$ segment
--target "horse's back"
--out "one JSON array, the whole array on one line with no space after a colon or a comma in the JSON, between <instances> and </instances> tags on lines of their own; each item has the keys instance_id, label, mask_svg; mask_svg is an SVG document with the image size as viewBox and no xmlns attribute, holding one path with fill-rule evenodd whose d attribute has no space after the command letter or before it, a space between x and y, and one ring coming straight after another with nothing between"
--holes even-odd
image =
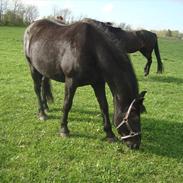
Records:
<instances>
[{"instance_id":1,"label":"horse's back","mask_svg":"<svg viewBox=\"0 0 183 183\"><path fill-rule=\"evenodd\" d=\"M146 30L138 30L140 31L136 31L137 36L142 40L145 42L150 43L151 43L151 44L156 42L157 38L157 35L154 33L150 31Z\"/></svg>"},{"instance_id":2,"label":"horse's back","mask_svg":"<svg viewBox=\"0 0 183 183\"><path fill-rule=\"evenodd\" d=\"M93 29L89 24L81 22L66 26L59 25L53 22L46 20L41 20L36 22L29 26L25 32L24 41L24 47L26 56L30 58L32 66L38 70L41 74L53 79L61 81L64 81L65 76L73 77L78 77L84 74L87 75L92 75L96 67L95 61L96 61L95 51L94 50L95 48L92 36L95 32L91 33ZM86 76L83 77L87 78Z\"/></svg>"}]
</instances>

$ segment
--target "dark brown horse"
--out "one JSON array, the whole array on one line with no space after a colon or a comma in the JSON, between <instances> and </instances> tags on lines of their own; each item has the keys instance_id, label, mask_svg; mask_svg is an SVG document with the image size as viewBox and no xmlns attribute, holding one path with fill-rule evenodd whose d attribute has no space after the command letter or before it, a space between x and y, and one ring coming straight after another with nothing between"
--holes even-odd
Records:
<instances>
[{"instance_id":1,"label":"dark brown horse","mask_svg":"<svg viewBox=\"0 0 183 183\"><path fill-rule=\"evenodd\" d=\"M146 30L132 31L125 31L120 28L113 27L110 23L106 23L98 21L93 19L87 18L83 19L83 22L87 22L95 26L100 30L108 35L109 34L113 39L117 39L121 44L122 48L126 50L128 54L129 53L133 53L137 51L139 51L147 58L147 62L145 66L144 71L146 77L149 73L152 61L152 54L153 50L154 50L157 60L157 73L162 73L163 71L163 63L162 63L159 50L157 37L155 33Z\"/></svg>"},{"instance_id":2,"label":"dark brown horse","mask_svg":"<svg viewBox=\"0 0 183 183\"><path fill-rule=\"evenodd\" d=\"M121 137L130 148L139 148L141 140L140 113L143 103L145 92L139 94L137 80L130 61L127 55L123 51L119 51L118 47L112 44L110 40L90 24L82 22L78 22L74 24L66 26L47 20L40 20L35 22L26 29L24 37L24 48L26 57L30 67L31 73L34 83L34 87L38 100L38 105L39 117L43 120L47 118L45 111L46 106L44 101L47 96L47 93L40 94L44 87L47 88L42 82L46 82L47 78L61 82L65 82L65 94L63 110L63 116L61 120L61 127L60 132L61 136L69 136L68 121L68 114L71 108L74 95L78 86L91 85L95 93L97 99L99 103L103 118L104 131L106 132L107 139L114 141L115 136L112 130L109 118L108 107L105 92L105 82L107 82L113 95L114 105L114 123Z\"/></svg>"}]
</instances>

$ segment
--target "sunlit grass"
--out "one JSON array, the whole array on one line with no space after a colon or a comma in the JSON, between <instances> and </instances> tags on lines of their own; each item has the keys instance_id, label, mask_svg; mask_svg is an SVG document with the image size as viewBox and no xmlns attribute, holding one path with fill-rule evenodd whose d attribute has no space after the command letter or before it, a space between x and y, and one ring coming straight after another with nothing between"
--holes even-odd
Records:
<instances>
[{"instance_id":1,"label":"sunlit grass","mask_svg":"<svg viewBox=\"0 0 183 183\"><path fill-rule=\"evenodd\" d=\"M147 113L142 115L142 145L139 151L131 151L125 145L118 142L113 144L103 141L104 134L100 112L96 99L92 90L89 86L83 87L78 89L74 99L74 103L69 118L69 126L71 133L71 137L67 139L60 138L58 134L59 128L59 121L62 114L60 111L63 103L64 89L64 84L53 82L53 91L55 98L55 103L50 106L49 119L45 122L39 122L36 116L37 108L36 96L33 91L33 85L27 65L23 55L22 46L22 39L24 28L0 27L0 120L0 161L1 165L0 174L0 182L109 182L183 182L183 146L182 142L183 136L183 114L182 110L183 104L183 99L182 95L183 91L183 54L182 50L183 46L183 41L175 40L160 39L159 42L161 56L165 66L165 71L163 75L156 75L156 60L153 55L153 62L151 71L148 77L143 77L143 69L146 61L145 58L138 53L133 54L131 57L139 82L140 90L148 90L145 102ZM112 97L107 87L107 95L109 103L111 119L113 114ZM117 134L115 128L113 130Z\"/></svg>"}]
</instances>

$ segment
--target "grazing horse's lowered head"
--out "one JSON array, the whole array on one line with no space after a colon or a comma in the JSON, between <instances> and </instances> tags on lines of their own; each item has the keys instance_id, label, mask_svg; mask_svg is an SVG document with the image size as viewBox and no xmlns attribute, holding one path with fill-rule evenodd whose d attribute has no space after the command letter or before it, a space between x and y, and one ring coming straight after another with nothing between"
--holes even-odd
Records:
<instances>
[{"instance_id":1,"label":"grazing horse's lowered head","mask_svg":"<svg viewBox=\"0 0 183 183\"><path fill-rule=\"evenodd\" d=\"M121 140L125 142L129 148L133 149L137 149L140 147L141 139L141 130L140 117L140 113L145 112L146 110L144 105L143 104L144 97L146 93L146 91L144 91L140 93L137 98L134 99L126 110L126 111L122 116L122 113L116 116L114 116L114 119L118 132L121 136Z\"/></svg>"}]
</instances>

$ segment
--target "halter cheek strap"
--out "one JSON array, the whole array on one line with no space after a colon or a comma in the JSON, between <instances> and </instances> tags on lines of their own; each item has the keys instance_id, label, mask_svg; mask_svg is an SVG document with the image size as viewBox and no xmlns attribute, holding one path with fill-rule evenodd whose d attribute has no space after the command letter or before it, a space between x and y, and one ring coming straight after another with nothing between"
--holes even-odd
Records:
<instances>
[{"instance_id":1,"label":"halter cheek strap","mask_svg":"<svg viewBox=\"0 0 183 183\"><path fill-rule=\"evenodd\" d=\"M119 129L122 125L126 124L127 127L130 132L130 134L125 136L121 137L121 140L123 140L134 137L135 136L137 136L141 134L141 132L134 132L131 127L129 123L128 124L128 119L134 103L135 103L136 99L134 99L131 103L125 115L125 116L122 121L116 128L117 129Z\"/></svg>"},{"instance_id":2,"label":"halter cheek strap","mask_svg":"<svg viewBox=\"0 0 183 183\"><path fill-rule=\"evenodd\" d=\"M121 127L124 123L128 123L128 121L129 115L132 109L134 102L135 104L136 99L134 99L131 103L129 107L127 112L126 112L125 116L120 124L116 127L117 129Z\"/></svg>"}]
</instances>

